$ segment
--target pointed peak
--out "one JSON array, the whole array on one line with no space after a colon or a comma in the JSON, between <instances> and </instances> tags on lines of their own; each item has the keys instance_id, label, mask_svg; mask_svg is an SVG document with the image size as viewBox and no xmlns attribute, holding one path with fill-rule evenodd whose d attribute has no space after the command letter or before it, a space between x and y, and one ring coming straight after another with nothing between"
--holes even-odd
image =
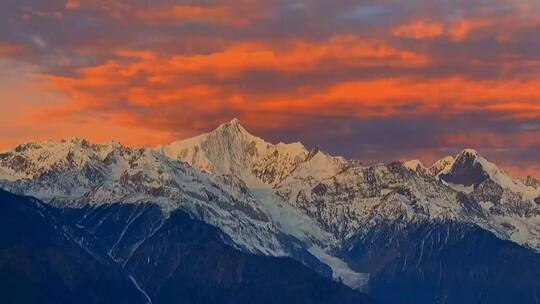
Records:
<instances>
[{"instance_id":1,"label":"pointed peak","mask_svg":"<svg viewBox=\"0 0 540 304\"><path fill-rule=\"evenodd\" d=\"M216 128L216 130L231 130L236 131L247 132L245 128L241 125L240 120L236 118L234 118L230 121L225 123L223 123Z\"/></svg>"},{"instance_id":2,"label":"pointed peak","mask_svg":"<svg viewBox=\"0 0 540 304\"><path fill-rule=\"evenodd\" d=\"M486 180L492 178L490 177L500 170L496 166L485 159L474 149L465 149L457 155L451 167L441 173L440 178L448 183L457 184L465 186L477 186Z\"/></svg>"},{"instance_id":3,"label":"pointed peak","mask_svg":"<svg viewBox=\"0 0 540 304\"><path fill-rule=\"evenodd\" d=\"M454 159L454 164L461 163L469 163L471 164L479 162L484 162L485 160L483 156L476 150L474 149L469 148L461 151Z\"/></svg>"},{"instance_id":4,"label":"pointed peak","mask_svg":"<svg viewBox=\"0 0 540 304\"><path fill-rule=\"evenodd\" d=\"M479 153L477 150L470 148L466 148L468 149L464 149L460 154L457 155L459 156L455 158L458 158L464 156L473 157L475 158L481 155Z\"/></svg>"},{"instance_id":5,"label":"pointed peak","mask_svg":"<svg viewBox=\"0 0 540 304\"><path fill-rule=\"evenodd\" d=\"M475 164L477 163L481 166L496 166L495 164L491 162L487 159L481 153L474 149L465 149L457 155L454 159L454 164L461 163L466 163Z\"/></svg>"},{"instance_id":6,"label":"pointed peak","mask_svg":"<svg viewBox=\"0 0 540 304\"><path fill-rule=\"evenodd\" d=\"M431 173L435 176L439 176L441 174L448 173L451 169L454 163L455 163L455 159L454 157L449 155L450 156L446 156L439 160L434 163L429 169Z\"/></svg>"},{"instance_id":7,"label":"pointed peak","mask_svg":"<svg viewBox=\"0 0 540 304\"><path fill-rule=\"evenodd\" d=\"M242 127L240 120L237 118L233 118L233 119L227 122L221 124L218 128L223 127L228 127L233 126Z\"/></svg>"},{"instance_id":8,"label":"pointed peak","mask_svg":"<svg viewBox=\"0 0 540 304\"><path fill-rule=\"evenodd\" d=\"M415 171L419 169L425 169L425 167L421 161L416 159L415 160L411 160L403 162L403 165L407 168L411 170Z\"/></svg>"},{"instance_id":9,"label":"pointed peak","mask_svg":"<svg viewBox=\"0 0 540 304\"><path fill-rule=\"evenodd\" d=\"M205 137L210 136L229 140L234 138L235 139L239 139L250 142L255 141L261 144L267 143L262 139L253 135L248 131L241 125L239 120L235 118L235 119L220 125L214 130L201 136Z\"/></svg>"}]
</instances>

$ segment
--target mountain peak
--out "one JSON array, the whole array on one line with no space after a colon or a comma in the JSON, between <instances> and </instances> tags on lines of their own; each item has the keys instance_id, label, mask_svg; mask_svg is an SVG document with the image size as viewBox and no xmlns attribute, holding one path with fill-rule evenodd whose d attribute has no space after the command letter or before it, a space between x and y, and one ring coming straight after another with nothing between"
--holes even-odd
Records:
<instances>
[{"instance_id":1,"label":"mountain peak","mask_svg":"<svg viewBox=\"0 0 540 304\"><path fill-rule=\"evenodd\" d=\"M253 158L256 157L267 149L268 143L261 139L251 134L243 127L238 119L235 118L230 121L220 125L215 129L207 133L190 138L174 142L168 145L157 147L158 151L173 159L185 161L195 168L206 172L224 174L233 174L243 177L248 170Z\"/></svg>"},{"instance_id":2,"label":"mountain peak","mask_svg":"<svg viewBox=\"0 0 540 304\"><path fill-rule=\"evenodd\" d=\"M222 124L217 127L216 129L209 133L224 133L230 135L241 134L245 135L249 137L253 136L244 128L240 122L240 120L236 118L235 118L230 121Z\"/></svg>"},{"instance_id":3,"label":"mountain peak","mask_svg":"<svg viewBox=\"0 0 540 304\"><path fill-rule=\"evenodd\" d=\"M223 123L220 125L219 125L217 129L223 128L238 127L243 128L239 119L237 118L233 118L233 119L227 122Z\"/></svg>"},{"instance_id":4,"label":"mountain peak","mask_svg":"<svg viewBox=\"0 0 540 304\"><path fill-rule=\"evenodd\" d=\"M489 178L489 174L486 171L491 164L484 160L476 150L472 149L465 149L455 157L455 161L444 170L440 175L441 179L449 183L458 184L465 186L476 186L480 184L484 181Z\"/></svg>"},{"instance_id":5,"label":"mountain peak","mask_svg":"<svg viewBox=\"0 0 540 304\"><path fill-rule=\"evenodd\" d=\"M416 159L413 160L405 161L403 164L405 167L411 170L415 171L419 169L425 168L425 167L421 161Z\"/></svg>"},{"instance_id":6,"label":"mountain peak","mask_svg":"<svg viewBox=\"0 0 540 304\"><path fill-rule=\"evenodd\" d=\"M438 176L442 174L448 173L451 169L455 161L454 157L452 156L447 156L435 162L429 169L433 176Z\"/></svg>"},{"instance_id":7,"label":"mountain peak","mask_svg":"<svg viewBox=\"0 0 540 304\"><path fill-rule=\"evenodd\" d=\"M456 159L462 157L462 156L466 156L475 158L481 155L479 153L477 150L470 148L466 148L468 149L465 149L460 153Z\"/></svg>"}]
</instances>

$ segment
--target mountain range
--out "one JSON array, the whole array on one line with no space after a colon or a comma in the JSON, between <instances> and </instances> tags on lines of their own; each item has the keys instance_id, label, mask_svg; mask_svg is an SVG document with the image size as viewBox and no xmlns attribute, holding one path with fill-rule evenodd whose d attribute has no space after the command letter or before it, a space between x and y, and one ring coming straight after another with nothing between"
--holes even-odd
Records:
<instances>
[{"instance_id":1,"label":"mountain range","mask_svg":"<svg viewBox=\"0 0 540 304\"><path fill-rule=\"evenodd\" d=\"M369 166L296 143L270 143L250 133L235 119L206 134L154 148L133 148L117 143L93 144L83 139L25 143L0 154L0 188L14 194L2 193L2 207L11 212L2 223L0 281L8 282L13 273L21 274L21 280L6 286L24 286L54 277L43 289L32 289L30 301L49 294L62 300L62 290L69 286L64 302L79 295L89 302L120 301L110 295L110 288L133 297L133 302L169 303L179 299L191 303L426 303L539 303L540 296L540 182L534 178L516 179L472 149L441 159L428 168L416 160ZM39 260L35 254L47 251L69 264L79 265L77 275L55 263L53 258ZM106 286L93 288L93 296L76 284L101 284ZM31 272L37 262L48 264L40 274ZM18 250L28 253L23 260L16 259ZM95 281L98 274L112 282ZM42 240L36 248L32 243L35 238ZM11 300L21 296L13 292ZM85 253L94 259L83 258Z\"/></svg>"}]
</instances>

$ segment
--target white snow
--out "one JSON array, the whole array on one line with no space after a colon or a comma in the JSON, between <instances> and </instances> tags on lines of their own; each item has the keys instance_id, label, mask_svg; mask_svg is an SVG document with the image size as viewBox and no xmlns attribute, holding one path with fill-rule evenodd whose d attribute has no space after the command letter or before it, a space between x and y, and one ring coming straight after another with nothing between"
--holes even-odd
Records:
<instances>
[{"instance_id":1,"label":"white snow","mask_svg":"<svg viewBox=\"0 0 540 304\"><path fill-rule=\"evenodd\" d=\"M528 199L532 201L540 195L540 190L527 186L521 181L513 178L501 169L497 167L494 163L490 162L481 156L477 156L476 161L481 164L481 165L484 170L494 182L498 184L504 188L516 193L521 193Z\"/></svg>"},{"instance_id":2,"label":"white snow","mask_svg":"<svg viewBox=\"0 0 540 304\"><path fill-rule=\"evenodd\" d=\"M459 192L461 192L469 194L473 192L474 190L474 185L466 186L458 184L451 183L441 180L443 184L444 184L453 189Z\"/></svg>"},{"instance_id":3,"label":"white snow","mask_svg":"<svg viewBox=\"0 0 540 304\"><path fill-rule=\"evenodd\" d=\"M157 147L156 150L171 158L181 160L200 170L217 175L233 174L241 178L250 186L259 186L276 182L291 172L300 160L304 160L308 153L304 146L299 143L286 144L282 143L275 145L269 143L258 137L252 135L235 119L229 122L221 125L213 131L188 139L175 142L168 145ZM262 181L256 174L266 174L269 180ZM277 176L270 176L267 171L273 171Z\"/></svg>"},{"instance_id":4,"label":"white snow","mask_svg":"<svg viewBox=\"0 0 540 304\"><path fill-rule=\"evenodd\" d=\"M308 178L318 180L329 178L336 175L338 172L344 168L347 162L346 160L340 157L334 157L327 154L321 151L317 151L313 154L305 161L300 163L295 169L293 173L294 178L298 178L303 179Z\"/></svg>"},{"instance_id":5,"label":"white snow","mask_svg":"<svg viewBox=\"0 0 540 304\"><path fill-rule=\"evenodd\" d=\"M334 236L321 228L319 223L300 210L293 207L287 204L270 189L266 188L252 188L251 191L256 199L281 229L285 233L293 236L307 244L315 243L331 247L337 246L338 242Z\"/></svg>"},{"instance_id":6,"label":"white snow","mask_svg":"<svg viewBox=\"0 0 540 304\"><path fill-rule=\"evenodd\" d=\"M480 205L485 211L490 212L491 212L491 208L495 206L494 205L492 202L489 201L485 202L487 201L483 201L479 203Z\"/></svg>"},{"instance_id":7,"label":"white snow","mask_svg":"<svg viewBox=\"0 0 540 304\"><path fill-rule=\"evenodd\" d=\"M505 232L510 233L510 240L516 243L520 244L524 244L533 249L540 252L540 216L535 216L531 218L524 218L504 216L494 216L494 222L499 226L503 224L509 225L515 229Z\"/></svg>"},{"instance_id":8,"label":"white snow","mask_svg":"<svg viewBox=\"0 0 540 304\"><path fill-rule=\"evenodd\" d=\"M443 174L445 174L449 173L455 161L454 157L452 156L447 156L435 162L429 169L432 174L437 177Z\"/></svg>"},{"instance_id":9,"label":"white snow","mask_svg":"<svg viewBox=\"0 0 540 304\"><path fill-rule=\"evenodd\" d=\"M352 236L365 232L378 223L388 221L435 221L448 220L472 223L493 231L500 237L540 250L540 219L536 217L519 217L512 214L492 215L493 202L481 202L487 218L479 218L467 212L457 200L457 192L474 193L473 187L438 182L438 176L450 172L455 161L453 157L445 157L428 169L433 178L421 178L415 175L401 175L383 164L364 167L340 157L333 156L316 149L309 151L300 143L270 143L247 132L236 119L208 133L152 149L140 149L127 147L115 142L94 146L79 138L60 142L30 143L18 151L7 151L25 159L29 165L20 171L13 171L10 166L16 163L4 158L0 164L0 184L9 190L32 195L55 204L75 206L121 202L141 203L148 202L159 204L165 213L178 209L185 210L193 216L219 228L230 237L238 248L250 252L276 256L289 255L280 242L280 235L287 234L301 241L311 253L332 268L336 277L348 285L357 288L364 286L369 276L352 271L345 262L332 254ZM473 150L464 150L480 163L491 179L512 193L518 193L528 201L540 196L540 191L512 178ZM419 160L404 163L409 169L425 168Z\"/></svg>"},{"instance_id":10,"label":"white snow","mask_svg":"<svg viewBox=\"0 0 540 304\"><path fill-rule=\"evenodd\" d=\"M346 285L354 289L361 290L366 290L369 279L369 274L365 273L360 273L356 272L349 267L344 261L329 254L324 250L317 246L313 246L307 250L321 261L331 267L333 273L334 279L341 281Z\"/></svg>"},{"instance_id":11,"label":"white snow","mask_svg":"<svg viewBox=\"0 0 540 304\"><path fill-rule=\"evenodd\" d=\"M425 168L425 167L420 160L410 160L403 163L404 167L405 167L413 171L415 171L419 169Z\"/></svg>"}]
</instances>

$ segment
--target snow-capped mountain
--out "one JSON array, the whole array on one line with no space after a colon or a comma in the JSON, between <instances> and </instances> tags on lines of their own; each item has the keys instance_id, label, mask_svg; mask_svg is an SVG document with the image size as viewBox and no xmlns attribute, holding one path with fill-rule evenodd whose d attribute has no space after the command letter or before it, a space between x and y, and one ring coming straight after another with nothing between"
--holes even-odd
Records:
<instances>
[{"instance_id":1,"label":"snow-capped mountain","mask_svg":"<svg viewBox=\"0 0 540 304\"><path fill-rule=\"evenodd\" d=\"M236 176L237 171L211 175L193 168L184 162L172 159L154 149L126 147L118 143L92 144L83 139L74 138L69 140L22 144L9 151L0 154L1 187L15 193L35 196L59 208L83 208L122 203L157 203L166 217L173 210L182 209L194 217L219 228L231 238L234 246L247 252L275 256L290 256L325 275L332 275L331 269L322 261L314 257L315 252L330 262L335 261L322 250L310 252L294 229L287 229L279 215L286 214L290 218L300 219L301 225L309 225L310 219L295 216L294 211L273 206L273 201L266 199L262 203L259 199L262 192L250 191L242 179ZM317 226L312 223L311 228L325 246L331 246L334 242L331 236L316 230ZM358 288L363 275L355 274L354 288ZM155 227L139 240L152 236ZM120 254L112 257L120 261L127 256ZM233 162L231 168L236 168L240 162ZM137 243L130 247L131 252L136 249ZM122 243L122 234L115 243ZM109 248L112 254L118 248Z\"/></svg>"},{"instance_id":2,"label":"snow-capped mountain","mask_svg":"<svg viewBox=\"0 0 540 304\"><path fill-rule=\"evenodd\" d=\"M303 178L322 178L334 175L346 165L347 161L343 158L330 156L316 149L310 151L299 143L286 144L282 143L272 144L250 134L240 123L236 118L227 123L223 124L213 131L196 137L175 142L171 144L158 147L156 150L171 158L184 161L194 167L212 174L233 174L241 178L250 186L256 187L276 185L288 177L294 172L299 172ZM297 168L300 164L302 168Z\"/></svg>"},{"instance_id":3,"label":"snow-capped mountain","mask_svg":"<svg viewBox=\"0 0 540 304\"><path fill-rule=\"evenodd\" d=\"M378 221L393 221L399 218L408 221L429 220L434 221L453 220L477 224L496 233L500 236L540 250L540 235L537 230L540 209L536 201L540 194L539 190L511 177L472 149L466 149L455 157L449 156L438 161L431 167L426 167L419 161L362 167L356 162L334 157L316 149L310 151L300 144L272 144L250 134L235 120L218 127L215 131L190 139L159 147L159 151L172 158L182 160L197 168L216 174L232 173L243 179L251 189L265 188L280 198L279 204L285 204L316 220L323 230L330 233L340 242Z\"/></svg>"},{"instance_id":4,"label":"snow-capped mountain","mask_svg":"<svg viewBox=\"0 0 540 304\"><path fill-rule=\"evenodd\" d=\"M365 274L353 272L346 263L333 255L334 251L340 247L339 241L329 230L324 228L317 220L302 210L284 200L280 192L276 190L284 183L299 183L306 185L315 186L317 181L332 177L352 164L343 158L331 156L317 149L309 150L299 143L287 144L283 143L273 144L251 134L243 127L236 118L231 121L223 124L213 131L193 138L175 142L169 145L160 146L156 150L172 159L183 161L200 170L216 176L232 174L244 181L261 206L285 234L291 235L303 242L305 247L320 260L331 267L335 276L350 286L357 288L363 286L368 278Z\"/></svg>"},{"instance_id":5,"label":"snow-capped mountain","mask_svg":"<svg viewBox=\"0 0 540 304\"><path fill-rule=\"evenodd\" d=\"M12 192L34 196L59 207L80 207L121 202L126 203L152 202L160 205L164 213L177 209L184 209L194 216L218 227L231 236L236 245L248 251L277 256L289 255L280 242L281 233L250 194L241 180L232 175L213 177L193 169L184 163L172 160L154 150L124 147L118 143L95 145L81 139L72 139L59 142L31 143L21 145L10 151L0 154L1 178L3 188Z\"/></svg>"},{"instance_id":6,"label":"snow-capped mountain","mask_svg":"<svg viewBox=\"0 0 540 304\"><path fill-rule=\"evenodd\" d=\"M117 203L157 203L165 215L180 208L192 216L218 228L228 235L236 247L249 252L275 256L290 256L321 272L325 272L323 265L327 265L335 278L354 288L365 287L369 277L380 278L379 269L359 264L357 248L383 256L384 248L393 246L391 235L406 240L420 230L431 239L430 228L439 235L432 245L444 252L450 238L448 234L454 228L465 236L476 237L477 233L462 231L489 231L502 241L506 240L540 252L540 189L538 181L532 178L522 181L513 178L475 151L468 149L453 157L449 155L427 168L419 161L362 166L356 161L330 155L317 148L309 149L299 143L287 144L283 143L273 144L251 134L235 119L206 134L150 149L125 147L118 143L95 145L81 139L73 139L60 142L27 143L0 154L0 178L3 188L18 193L36 196L58 207L85 208ZM378 247L364 248L382 241ZM421 254L415 258L423 259L424 241ZM87 213L79 220L86 221ZM98 225L106 219L97 219Z\"/></svg>"},{"instance_id":7,"label":"snow-capped mountain","mask_svg":"<svg viewBox=\"0 0 540 304\"><path fill-rule=\"evenodd\" d=\"M173 210L166 220L159 215L159 207L153 203L137 204L127 203L84 207L66 210L52 207L34 198L16 195L0 190L0 283L0 297L3 303L70 303L93 304L144 303L148 304L197 303L252 303L254 298L259 303L273 304L304 303L378 303L366 295L323 277L290 258L278 258L245 253L232 247L230 238L219 229L199 220L193 218L181 210ZM148 228L156 225L160 227L155 229L151 237L145 240L120 264L107 250L112 243L117 249L131 243ZM115 242L117 234L122 235L122 245Z\"/></svg>"},{"instance_id":8,"label":"snow-capped mountain","mask_svg":"<svg viewBox=\"0 0 540 304\"><path fill-rule=\"evenodd\" d=\"M530 201L538 197L540 193L534 186L534 181L529 178L529 185L517 179L512 178L510 175L499 168L493 163L488 161L476 151L471 149L467 149L460 153L455 159L448 171L441 174L440 179L449 183L458 184L467 187L472 186L477 189L481 184L489 180L506 190L523 195L523 199Z\"/></svg>"}]
</instances>

